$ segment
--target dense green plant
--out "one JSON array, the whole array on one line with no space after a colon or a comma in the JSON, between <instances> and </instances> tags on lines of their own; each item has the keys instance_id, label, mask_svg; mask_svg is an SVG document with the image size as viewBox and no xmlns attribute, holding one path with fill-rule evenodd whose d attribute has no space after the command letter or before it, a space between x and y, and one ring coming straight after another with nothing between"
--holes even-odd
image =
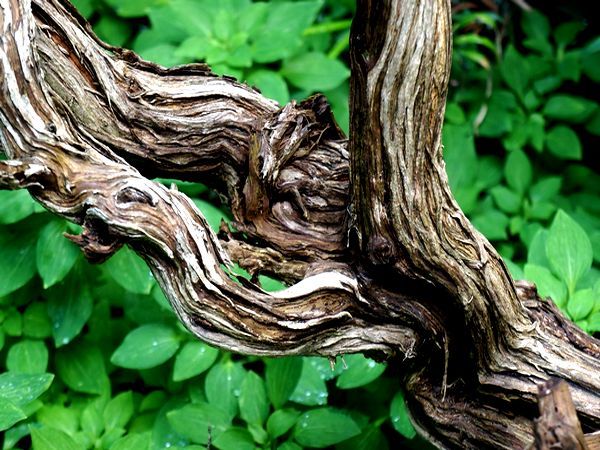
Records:
<instances>
[{"instance_id":1,"label":"dense green plant","mask_svg":"<svg viewBox=\"0 0 600 450\"><path fill-rule=\"evenodd\" d=\"M318 357L266 359L224 353L198 341L180 325L144 263L126 247L101 266L89 266L63 232L77 233L77 227L47 213L23 191L0 193L0 430L5 430L3 448L65 449L98 448L107 449L216 448L220 449L273 448L292 450L301 448L382 449L401 446L426 448L409 421L398 377L393 370L360 355L344 355L333 361ZM584 330L600 331L600 219L598 175L584 165L587 135L600 133L600 110L576 89L580 78L598 82L600 40L578 42L579 23L562 24L551 31L546 18L538 13L525 15L509 46L499 46L497 36L501 18L491 13L463 11L456 18L453 84L443 137L449 177L456 198L477 227L499 248L516 277L536 281L542 295L550 295ZM250 82L281 103L325 90L343 127L347 129L348 66L343 59L354 1L274 1L270 2L189 0L78 0L76 4L102 38L115 45L129 46L146 58L168 65L206 60L216 72ZM228 212L220 206L216 195L200 184L177 183L180 190L192 197L215 230ZM265 289L282 289L281 283L261 276ZM522 46L515 44L523 33Z\"/></svg>"}]
</instances>

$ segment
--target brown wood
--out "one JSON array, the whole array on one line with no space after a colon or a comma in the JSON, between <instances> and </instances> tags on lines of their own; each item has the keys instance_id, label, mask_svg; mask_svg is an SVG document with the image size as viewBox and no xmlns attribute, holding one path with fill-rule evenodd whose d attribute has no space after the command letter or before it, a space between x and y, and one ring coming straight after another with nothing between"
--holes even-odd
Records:
<instances>
[{"instance_id":1,"label":"brown wood","mask_svg":"<svg viewBox=\"0 0 600 450\"><path fill-rule=\"evenodd\" d=\"M533 284L513 281L499 255L463 214L449 191L440 142L450 64L451 39L450 8L448 0L360 0L351 35L351 137L345 141L322 95L281 107L256 91L229 78L216 76L203 64L167 69L140 60L134 53L98 42L87 24L65 0L0 0L0 142L10 160L0 162L0 189L27 188L48 210L84 226L83 234L71 237L92 261L102 261L127 243L146 260L183 323L199 338L229 350L260 355L322 354L329 355L358 352L402 361L402 378L413 420L424 435L441 448L526 448L533 440L538 384L552 377L566 380L585 433L600 429L600 343L570 323L550 301L540 299ZM218 190L231 206L236 232L224 227L218 238L187 196L151 181L156 176L202 182ZM252 283L234 283L227 268L233 259L251 272L275 275L293 285L282 293L268 294Z\"/></svg>"}]
</instances>

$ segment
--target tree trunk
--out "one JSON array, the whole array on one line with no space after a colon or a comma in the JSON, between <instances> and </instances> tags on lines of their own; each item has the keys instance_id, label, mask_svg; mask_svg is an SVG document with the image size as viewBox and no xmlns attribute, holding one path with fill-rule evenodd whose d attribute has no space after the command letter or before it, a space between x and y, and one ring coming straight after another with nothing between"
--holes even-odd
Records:
<instances>
[{"instance_id":1,"label":"tree trunk","mask_svg":"<svg viewBox=\"0 0 600 450\"><path fill-rule=\"evenodd\" d=\"M451 56L450 1L360 0L351 35L351 131L348 143L337 127L325 98L318 96L282 107L230 78L217 76L201 64L166 69L139 59L134 53L99 42L86 23L65 0L0 0L0 141L10 160L0 162L0 188L26 188L45 208L83 226L82 235L72 237L90 260L101 262L126 243L146 260L181 320L199 338L227 350L263 355L366 353L379 358L401 358L409 408L417 428L440 448L525 448L534 443L537 385L552 376L567 381L584 433L600 428L600 343L571 324L549 300L540 299L533 284L513 281L497 252L466 218L450 194L441 151L441 135ZM226 196L235 218L235 232L224 226L218 238L187 196L149 180L155 176L202 181ZM233 282L229 269L232 259L253 273L272 274L293 285L284 291L267 294L251 282Z\"/></svg>"}]
</instances>

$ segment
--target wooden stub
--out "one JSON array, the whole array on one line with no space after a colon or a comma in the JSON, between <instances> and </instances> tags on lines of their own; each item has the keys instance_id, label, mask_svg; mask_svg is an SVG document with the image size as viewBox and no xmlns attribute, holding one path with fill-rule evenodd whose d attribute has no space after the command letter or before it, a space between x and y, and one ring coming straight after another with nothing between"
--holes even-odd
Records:
<instances>
[{"instance_id":1,"label":"wooden stub","mask_svg":"<svg viewBox=\"0 0 600 450\"><path fill-rule=\"evenodd\" d=\"M536 449L541 450L561 449L568 450L589 450L579 421L567 383L558 379L550 379L538 387L538 396L540 417L534 422Z\"/></svg>"}]
</instances>

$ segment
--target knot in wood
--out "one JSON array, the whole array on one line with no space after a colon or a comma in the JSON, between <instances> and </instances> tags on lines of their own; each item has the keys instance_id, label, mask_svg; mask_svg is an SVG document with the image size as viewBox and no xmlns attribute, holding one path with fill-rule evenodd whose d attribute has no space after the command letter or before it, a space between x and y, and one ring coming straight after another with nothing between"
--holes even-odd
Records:
<instances>
[{"instance_id":1,"label":"knot in wood","mask_svg":"<svg viewBox=\"0 0 600 450\"><path fill-rule=\"evenodd\" d=\"M369 237L367 245L367 251L368 259L371 264L379 266L392 264L395 260L395 248L391 240L387 237L383 236L380 234L374 234Z\"/></svg>"}]
</instances>

